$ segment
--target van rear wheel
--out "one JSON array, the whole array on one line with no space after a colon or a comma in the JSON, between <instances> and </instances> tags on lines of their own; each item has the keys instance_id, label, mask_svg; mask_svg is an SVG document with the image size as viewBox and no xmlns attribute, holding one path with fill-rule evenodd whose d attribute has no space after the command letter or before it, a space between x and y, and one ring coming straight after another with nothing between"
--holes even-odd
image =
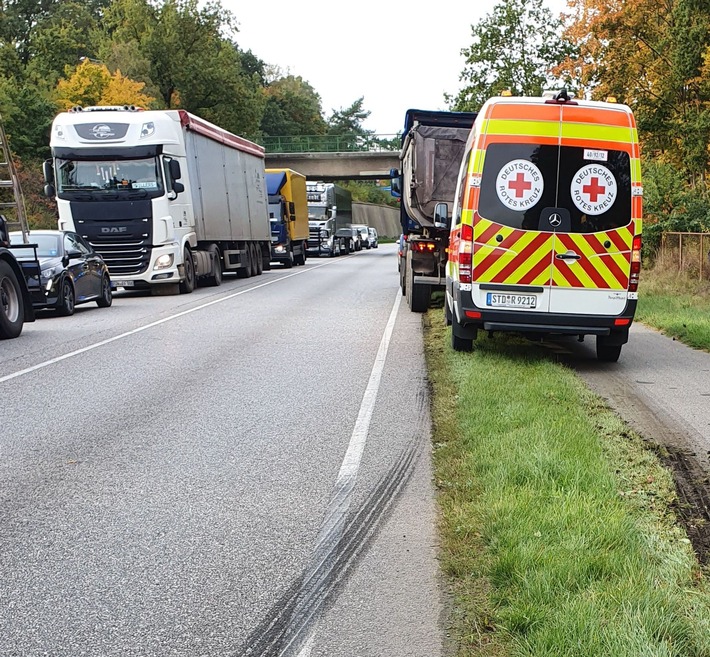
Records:
<instances>
[{"instance_id":1,"label":"van rear wheel","mask_svg":"<svg viewBox=\"0 0 710 657\"><path fill-rule=\"evenodd\" d=\"M617 362L620 356L622 345L611 345L606 343L603 336L598 336L596 342L596 347L597 359L602 362Z\"/></svg>"}]
</instances>

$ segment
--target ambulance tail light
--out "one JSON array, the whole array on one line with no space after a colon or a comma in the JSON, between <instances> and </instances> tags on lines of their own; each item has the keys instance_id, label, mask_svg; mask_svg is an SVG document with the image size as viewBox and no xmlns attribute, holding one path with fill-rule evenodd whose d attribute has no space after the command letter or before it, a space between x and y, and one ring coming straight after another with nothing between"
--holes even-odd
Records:
<instances>
[{"instance_id":1,"label":"ambulance tail light","mask_svg":"<svg viewBox=\"0 0 710 657\"><path fill-rule=\"evenodd\" d=\"M471 225L464 223L461 227L461 233L458 256L459 274L459 282L465 284L472 284L472 258L473 230Z\"/></svg>"},{"instance_id":2,"label":"ambulance tail light","mask_svg":"<svg viewBox=\"0 0 710 657\"><path fill-rule=\"evenodd\" d=\"M631 265L629 283L629 292L637 292L641 266L641 253L642 239L640 235L636 235L633 239L631 257Z\"/></svg>"}]
</instances>

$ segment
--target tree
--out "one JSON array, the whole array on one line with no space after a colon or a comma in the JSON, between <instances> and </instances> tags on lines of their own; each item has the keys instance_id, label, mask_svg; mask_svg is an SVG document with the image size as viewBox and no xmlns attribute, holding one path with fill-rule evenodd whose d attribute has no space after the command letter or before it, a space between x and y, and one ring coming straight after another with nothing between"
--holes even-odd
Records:
<instances>
[{"instance_id":1,"label":"tree","mask_svg":"<svg viewBox=\"0 0 710 657\"><path fill-rule=\"evenodd\" d=\"M264 136L281 136L318 135L325 134L328 126L322 116L321 99L310 84L306 82L299 76L288 75L278 78L265 87L266 104L261 124L261 129Z\"/></svg>"},{"instance_id":2,"label":"tree","mask_svg":"<svg viewBox=\"0 0 710 657\"><path fill-rule=\"evenodd\" d=\"M568 58L558 70L579 78L588 95L597 99L613 96L631 106L636 116L643 151L683 171L693 186L706 180L708 167L708 146L710 142L710 68L707 63L710 50L710 17L705 0L635 0L621 3L614 0L578 0L567 22L566 37L577 44L577 56Z\"/></svg>"},{"instance_id":3,"label":"tree","mask_svg":"<svg viewBox=\"0 0 710 657\"><path fill-rule=\"evenodd\" d=\"M333 135L352 135L366 137L373 135L374 131L365 129L362 125L363 121L369 117L371 111L363 110L364 96L356 100L347 108L342 108L338 110L334 110L328 120L328 134Z\"/></svg>"},{"instance_id":4,"label":"tree","mask_svg":"<svg viewBox=\"0 0 710 657\"><path fill-rule=\"evenodd\" d=\"M572 50L571 44L562 37L562 21L553 17L552 12L542 4L542 0L502 0L488 15L472 28L473 45L460 51L465 58L465 67L459 78L466 85L454 96L446 94L445 98L453 111L477 111L487 99L508 89L513 95L540 96L545 89L562 86L561 81L550 73L554 66L559 64Z\"/></svg>"},{"instance_id":5,"label":"tree","mask_svg":"<svg viewBox=\"0 0 710 657\"><path fill-rule=\"evenodd\" d=\"M60 107L65 110L77 105L85 106L100 105L135 105L141 107L147 107L155 100L141 92L145 84L131 80L122 75L119 69L112 76L105 64L96 64L87 59L78 66L73 74L66 79L61 79L57 85L57 100Z\"/></svg>"},{"instance_id":6,"label":"tree","mask_svg":"<svg viewBox=\"0 0 710 657\"><path fill-rule=\"evenodd\" d=\"M29 47L31 58L27 66L27 74L33 79L44 82L52 87L63 74L65 66L76 66L82 57L93 56L96 47L94 42L98 35L98 21L86 5L78 2L61 2L48 15L39 21L32 31L32 40Z\"/></svg>"},{"instance_id":7,"label":"tree","mask_svg":"<svg viewBox=\"0 0 710 657\"><path fill-rule=\"evenodd\" d=\"M145 0L115 0L107 11L105 25L107 36L114 42L130 43L135 46L137 52L150 62L150 81L158 89L164 108L181 107L238 134L253 138L258 136L265 100L258 72L247 73L242 69L240 49L226 36L234 32L233 16L216 2L201 3L196 0L167 0L150 4ZM248 57L249 66L255 66L254 57Z\"/></svg>"}]
</instances>

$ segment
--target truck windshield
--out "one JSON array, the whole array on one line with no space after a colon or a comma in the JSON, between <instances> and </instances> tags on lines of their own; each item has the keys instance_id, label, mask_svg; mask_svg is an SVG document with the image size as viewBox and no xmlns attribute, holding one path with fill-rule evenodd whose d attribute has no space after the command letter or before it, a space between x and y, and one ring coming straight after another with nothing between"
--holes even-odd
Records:
<instances>
[{"instance_id":1,"label":"truck windshield","mask_svg":"<svg viewBox=\"0 0 710 657\"><path fill-rule=\"evenodd\" d=\"M160 174L157 158L126 160L107 160L95 161L69 160L58 158L57 163L57 194L83 191L119 193L133 196L137 194L155 196L163 194L163 184Z\"/></svg>"},{"instance_id":2,"label":"truck windshield","mask_svg":"<svg viewBox=\"0 0 710 657\"><path fill-rule=\"evenodd\" d=\"M316 205L309 203L308 206L308 213L309 219L316 220L323 220L327 219L327 207L324 205Z\"/></svg>"}]
</instances>

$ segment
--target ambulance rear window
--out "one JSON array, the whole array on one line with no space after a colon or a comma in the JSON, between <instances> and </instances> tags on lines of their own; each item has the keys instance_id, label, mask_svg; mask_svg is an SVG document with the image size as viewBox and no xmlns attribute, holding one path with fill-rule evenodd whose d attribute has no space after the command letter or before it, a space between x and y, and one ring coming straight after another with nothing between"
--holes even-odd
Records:
<instances>
[{"instance_id":1,"label":"ambulance rear window","mask_svg":"<svg viewBox=\"0 0 710 657\"><path fill-rule=\"evenodd\" d=\"M522 230L549 230L549 225L540 225L540 216L544 208L563 208L568 212L571 220L568 224L572 233L589 233L610 230L629 224L631 219L630 155L622 151L535 144L490 144L486 151L478 209L481 216L497 223Z\"/></svg>"}]
</instances>

